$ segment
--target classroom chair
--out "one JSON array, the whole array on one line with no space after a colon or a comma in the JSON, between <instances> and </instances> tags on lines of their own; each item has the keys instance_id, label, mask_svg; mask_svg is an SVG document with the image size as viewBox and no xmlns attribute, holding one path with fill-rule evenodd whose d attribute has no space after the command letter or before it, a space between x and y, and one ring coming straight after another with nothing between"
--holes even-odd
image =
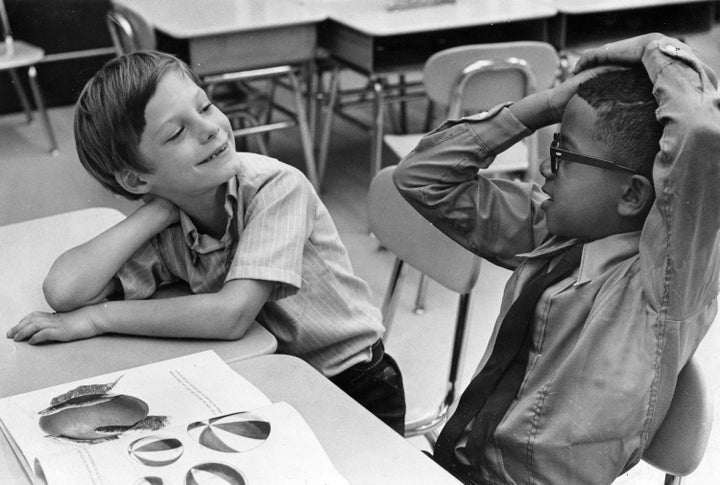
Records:
<instances>
[{"instance_id":1,"label":"classroom chair","mask_svg":"<svg viewBox=\"0 0 720 485\"><path fill-rule=\"evenodd\" d=\"M35 65L45 57L44 50L36 46L13 38L4 1L0 0L0 27L2 28L3 42L0 42L0 71L8 71L12 78L12 82L23 107L29 124L32 120L32 109L28 98L22 86L17 70L21 68L27 68L29 82L35 103L41 118L44 130L49 142L50 148L49 152L54 155L58 153L56 140L45 106L42 94L37 79L37 71Z\"/></svg>"},{"instance_id":2,"label":"classroom chair","mask_svg":"<svg viewBox=\"0 0 720 485\"><path fill-rule=\"evenodd\" d=\"M666 416L644 453L642 459L656 468L666 473L664 485L680 485L682 477L688 475L699 466L706 449L713 421L713 399L712 392L697 357L693 357L679 374L676 389Z\"/></svg>"},{"instance_id":3,"label":"classroom chair","mask_svg":"<svg viewBox=\"0 0 720 485\"><path fill-rule=\"evenodd\" d=\"M557 52L549 43L530 41L520 41L489 44L479 44L456 47L437 52L426 61L423 72L423 80L428 98L437 106L446 109L447 119L456 119L465 115L485 111L499 104L520 99L534 92L550 88L558 77L560 63ZM523 178L533 175L532 171L537 170L537 133L501 153L489 168L483 170L487 175L504 174L521 174ZM400 159L416 146L423 134L385 135L384 141Z\"/></svg>"},{"instance_id":4,"label":"classroom chair","mask_svg":"<svg viewBox=\"0 0 720 485\"><path fill-rule=\"evenodd\" d=\"M518 100L536 91L548 89L558 79L560 63L557 51L548 43L532 41L521 41L489 44L475 44L446 49L431 56L424 65L423 80L427 96L432 104L445 109L448 119L457 119L468 113L478 113L505 102ZM481 170L486 175L514 175L526 179L532 178L537 172L538 144L538 133L536 132L499 155L489 168ZM384 135L384 142L398 158L404 157L415 147L422 137L423 133L416 134ZM421 278L416 299L415 311L421 314L425 309L426 280Z\"/></svg>"},{"instance_id":5,"label":"classroom chair","mask_svg":"<svg viewBox=\"0 0 720 485\"><path fill-rule=\"evenodd\" d=\"M464 351L464 338L470 302L470 293L477 280L480 267L480 258L456 243L425 219L404 200L397 190L392 180L395 166L382 169L372 181L368 196L368 215L370 228L382 246L394 254L396 258L382 306L382 314L387 336L391 330L399 293L399 282L404 263L408 264L452 291L459 293L459 303L455 325L455 331L445 398L437 408L422 412L420 416L412 416L413 407L408 407L408 417L406 421L405 436L423 435L430 440L432 431L443 423L450 406L459 394L459 371Z\"/></svg>"},{"instance_id":6,"label":"classroom chair","mask_svg":"<svg viewBox=\"0 0 720 485\"><path fill-rule=\"evenodd\" d=\"M299 129L308 178L315 188L319 191L319 179L314 154L314 148L306 111L304 96L295 66L283 65L277 66L201 76L201 80L210 98L230 119L233 125L235 137L255 136L260 152L267 155L266 136L272 131L298 126ZM118 5L113 5L107 16L107 24L117 55L143 49L156 49L157 45L154 29L136 12ZM294 107L294 111L274 102L274 90L277 85L286 87L291 91ZM264 92L257 88L253 83L261 80L270 80L268 89ZM278 111L285 115L284 119L272 120L272 111Z\"/></svg>"}]
</instances>

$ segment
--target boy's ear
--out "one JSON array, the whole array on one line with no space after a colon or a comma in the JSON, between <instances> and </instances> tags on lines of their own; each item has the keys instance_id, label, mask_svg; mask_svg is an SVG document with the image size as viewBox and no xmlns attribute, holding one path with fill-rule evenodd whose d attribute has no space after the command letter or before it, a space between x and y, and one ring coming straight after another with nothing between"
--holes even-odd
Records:
<instances>
[{"instance_id":1,"label":"boy's ear","mask_svg":"<svg viewBox=\"0 0 720 485\"><path fill-rule=\"evenodd\" d=\"M128 169L123 169L123 170L115 173L115 178L118 184L130 193L142 195L148 193L151 186L142 173Z\"/></svg>"},{"instance_id":2,"label":"boy's ear","mask_svg":"<svg viewBox=\"0 0 720 485\"><path fill-rule=\"evenodd\" d=\"M618 214L624 217L629 217L644 216L652 204L654 199L654 190L651 181L643 175L634 174L630 176L623 188L622 194L618 203Z\"/></svg>"}]
</instances>

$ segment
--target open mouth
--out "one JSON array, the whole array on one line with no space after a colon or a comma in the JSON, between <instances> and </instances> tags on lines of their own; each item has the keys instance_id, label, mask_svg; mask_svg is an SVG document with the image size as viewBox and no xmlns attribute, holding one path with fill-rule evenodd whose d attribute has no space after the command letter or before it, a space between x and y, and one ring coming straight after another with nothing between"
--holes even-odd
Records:
<instances>
[{"instance_id":1,"label":"open mouth","mask_svg":"<svg viewBox=\"0 0 720 485\"><path fill-rule=\"evenodd\" d=\"M198 165L206 163L212 160L223 153L227 150L228 145L229 144L225 143L208 157L200 162Z\"/></svg>"}]
</instances>

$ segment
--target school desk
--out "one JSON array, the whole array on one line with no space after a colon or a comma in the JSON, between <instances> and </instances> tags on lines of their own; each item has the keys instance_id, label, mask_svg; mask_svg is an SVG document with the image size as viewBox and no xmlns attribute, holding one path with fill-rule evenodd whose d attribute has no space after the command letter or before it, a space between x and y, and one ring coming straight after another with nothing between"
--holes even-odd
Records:
<instances>
[{"instance_id":1,"label":"school desk","mask_svg":"<svg viewBox=\"0 0 720 485\"><path fill-rule=\"evenodd\" d=\"M285 401L298 410L313 431L337 470L351 484L410 484L457 485L457 480L350 398L306 363L298 358L284 355L267 355L235 363L230 366L255 385L274 402ZM3 483L30 484L4 436L0 436L0 468L3 472Z\"/></svg>"},{"instance_id":2,"label":"school desk","mask_svg":"<svg viewBox=\"0 0 720 485\"><path fill-rule=\"evenodd\" d=\"M551 42L559 49L571 48L580 45L592 45L630 37L644 33L656 31L669 35L677 36L710 30L714 22L716 1L702 0L554 0L554 4L558 11L557 17L552 20L549 31ZM548 0L535 0L539 2L548 2Z\"/></svg>"},{"instance_id":3,"label":"school desk","mask_svg":"<svg viewBox=\"0 0 720 485\"><path fill-rule=\"evenodd\" d=\"M306 114L303 102L297 101L302 94L294 79L289 83L287 70L300 68L312 73L316 51L317 25L327 17L324 12L306 9L303 4L294 0L114 0L114 4L130 9L156 30L157 49L175 54L185 59L200 77L218 76L230 73L242 73L243 79L283 79L289 84L295 97L294 121L282 120L262 122L234 130L236 136L264 133L298 124L309 180L319 189L312 137L315 113ZM282 106L276 109L285 111Z\"/></svg>"},{"instance_id":4,"label":"school desk","mask_svg":"<svg viewBox=\"0 0 720 485\"><path fill-rule=\"evenodd\" d=\"M105 335L79 341L33 345L6 338L4 333L24 316L36 310L51 311L43 296L41 286L44 278L53 262L62 252L87 240L124 218L120 212L107 208L89 208L13 224L0 227L0 246L2 252L0 266L0 398L86 377L211 349L227 362L235 362L242 359L275 352L277 344L276 338L256 322L242 339L235 341L173 339L118 335Z\"/></svg>"},{"instance_id":5,"label":"school desk","mask_svg":"<svg viewBox=\"0 0 720 485\"><path fill-rule=\"evenodd\" d=\"M383 132L383 104L389 93L386 88L388 77L420 69L429 56L440 50L458 45L516 40L545 40L547 36L547 21L557 13L553 6L530 0L457 0L452 3L394 11L387 11L384 0L323 0L306 2L309 7L325 10L329 18L320 31L320 43L332 56L368 77L372 92L373 118L371 125L371 177L380 170ZM400 96L405 96L401 89Z\"/></svg>"}]
</instances>

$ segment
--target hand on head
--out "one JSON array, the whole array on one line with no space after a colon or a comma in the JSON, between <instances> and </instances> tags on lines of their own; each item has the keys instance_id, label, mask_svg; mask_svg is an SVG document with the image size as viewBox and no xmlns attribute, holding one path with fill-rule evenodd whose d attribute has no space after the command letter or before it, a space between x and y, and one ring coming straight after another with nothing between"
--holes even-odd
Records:
<instances>
[{"instance_id":1,"label":"hand on head","mask_svg":"<svg viewBox=\"0 0 720 485\"><path fill-rule=\"evenodd\" d=\"M554 122L560 122L564 111L567 104L577 91L579 86L590 79L606 72L622 69L622 67L613 65L601 65L577 73L572 75L562 83L547 91L547 109L552 115Z\"/></svg>"},{"instance_id":2,"label":"hand on head","mask_svg":"<svg viewBox=\"0 0 720 485\"><path fill-rule=\"evenodd\" d=\"M598 66L612 64L624 65L641 63L647 52L656 49L671 57L682 60L696 71L701 76L707 76L713 85L717 86L717 80L714 72L695 56L691 48L679 40L657 33L651 33L606 44L585 53L574 67L573 73L577 74Z\"/></svg>"}]
</instances>

